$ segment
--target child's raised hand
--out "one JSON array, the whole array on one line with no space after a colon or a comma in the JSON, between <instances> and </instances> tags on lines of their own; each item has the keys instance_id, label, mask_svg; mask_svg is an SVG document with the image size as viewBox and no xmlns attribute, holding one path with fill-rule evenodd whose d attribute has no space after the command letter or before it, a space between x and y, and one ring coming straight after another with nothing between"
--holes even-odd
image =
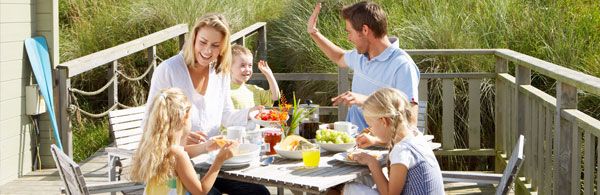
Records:
<instances>
[{"instance_id":1,"label":"child's raised hand","mask_svg":"<svg viewBox=\"0 0 600 195\"><path fill-rule=\"evenodd\" d=\"M263 60L260 60L258 63L258 68L261 72L262 73L266 75L268 74L272 75L272 71L269 66L267 62Z\"/></svg>"}]
</instances>

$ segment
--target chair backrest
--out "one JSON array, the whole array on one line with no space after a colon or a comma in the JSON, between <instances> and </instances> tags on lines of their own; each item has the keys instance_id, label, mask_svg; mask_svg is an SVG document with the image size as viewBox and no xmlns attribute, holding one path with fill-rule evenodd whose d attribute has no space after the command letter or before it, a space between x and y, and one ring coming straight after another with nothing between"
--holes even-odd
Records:
<instances>
[{"instance_id":1,"label":"chair backrest","mask_svg":"<svg viewBox=\"0 0 600 195\"><path fill-rule=\"evenodd\" d=\"M507 194L510 186L513 182L517 174L519 169L523 162L524 158L523 152L525 139L523 135L520 135L513 150L507 166L504 171L501 179L496 191L496 195Z\"/></svg>"},{"instance_id":2,"label":"chair backrest","mask_svg":"<svg viewBox=\"0 0 600 195\"><path fill-rule=\"evenodd\" d=\"M109 112L109 116L110 136L114 141L115 147L124 149L133 150L137 149L139 143L141 139L143 132L142 128L142 124L145 112L145 106L141 106L139 107L129 108L127 109L117 110Z\"/></svg>"},{"instance_id":3,"label":"chair backrest","mask_svg":"<svg viewBox=\"0 0 600 195\"><path fill-rule=\"evenodd\" d=\"M58 171L60 176L63 181L65 186L65 190L67 195L88 195L89 193L82 173L78 164L76 163L58 148L56 145L52 144L51 147L51 152L53 156Z\"/></svg>"},{"instance_id":4,"label":"chair backrest","mask_svg":"<svg viewBox=\"0 0 600 195\"><path fill-rule=\"evenodd\" d=\"M417 127L420 132L421 130L421 133L425 134L429 133L427 131L427 101L419 101L418 104L419 108L418 112L418 116Z\"/></svg>"}]
</instances>

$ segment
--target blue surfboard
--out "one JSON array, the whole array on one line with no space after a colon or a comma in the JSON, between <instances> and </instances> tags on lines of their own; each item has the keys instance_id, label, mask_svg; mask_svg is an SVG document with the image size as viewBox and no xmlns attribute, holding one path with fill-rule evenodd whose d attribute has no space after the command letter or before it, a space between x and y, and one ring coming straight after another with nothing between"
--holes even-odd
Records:
<instances>
[{"instance_id":1,"label":"blue surfboard","mask_svg":"<svg viewBox=\"0 0 600 195\"><path fill-rule=\"evenodd\" d=\"M57 122L54 110L53 88L52 85L53 81L52 76L52 69L50 60L49 55L48 47L46 43L46 39L43 37L36 37L32 38L27 38L25 41L25 45L27 53L35 78L40 89L41 93L44 98L47 109L53 130L54 138L55 136L56 144L59 149L63 150L57 124Z\"/></svg>"}]
</instances>

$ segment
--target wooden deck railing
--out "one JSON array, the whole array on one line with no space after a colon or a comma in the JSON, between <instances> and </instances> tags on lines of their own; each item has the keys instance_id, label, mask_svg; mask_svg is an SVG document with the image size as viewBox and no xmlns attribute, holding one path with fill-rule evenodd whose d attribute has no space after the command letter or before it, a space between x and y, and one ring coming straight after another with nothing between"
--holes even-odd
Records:
<instances>
[{"instance_id":1,"label":"wooden deck railing","mask_svg":"<svg viewBox=\"0 0 600 195\"><path fill-rule=\"evenodd\" d=\"M600 134L600 121L589 116L577 110L577 98L578 92L600 95L600 79L592 76L513 51L499 48L496 52L497 59L496 64L496 83L496 125L497 149L510 152L509 148L515 143L517 134L524 134L527 140L525 153L526 157L523 174L526 183L531 183L530 188L539 190L544 194L580 194L582 190L586 194L591 194L596 192L600 183L600 169L596 169L600 162L600 147L595 148ZM531 71L533 71L556 80L556 98L545 93L531 85ZM508 62L515 64L516 76L508 75Z\"/></svg>"},{"instance_id":2,"label":"wooden deck railing","mask_svg":"<svg viewBox=\"0 0 600 195\"><path fill-rule=\"evenodd\" d=\"M538 191L545 194L578 194L582 189L587 194L594 193L600 184L600 169L596 169L600 162L600 147L597 147L600 135L600 121L593 118L577 110L577 91L600 95L600 79L507 49L437 49L433 50L406 50L411 56L488 56L495 59L495 73L422 73L419 88L419 100L427 101L429 91L427 83L440 82L442 91L442 110L428 110L432 112L441 112L441 134L442 150L435 155L488 156L496 156L496 171L502 170L519 133L525 135L526 141L525 162L521 172L522 177L517 181L517 192ZM72 156L69 114L69 94L73 91L70 87L70 78L103 65L110 64L109 75L117 75L118 60L133 53L145 50L148 52L148 61L152 66L156 65L156 44L178 37L181 46L188 25L181 24L121 45L60 64L57 70L59 81L59 107L60 125L65 147L68 154ZM495 139L493 148L481 148L481 85L484 79L492 80L495 87L494 117L495 127ZM455 138L459 136L456 132L454 111L455 107L456 88L455 79L468 83L468 117L466 121L468 131L466 139L469 144L464 148L458 148ZM337 81L339 93L349 90L352 76L348 69L340 68L337 73L274 73L277 81L297 81L314 80ZM257 46L261 59L266 59L266 23L257 23L232 35L232 42L244 45L247 36L258 33ZM531 74L532 70L557 81L557 98L549 95L531 85ZM344 119L348 108L342 107L323 106L320 114L337 114L340 120ZM118 106L118 83L114 78L109 89L108 102ZM509 74L509 62L515 65L516 75ZM257 72L251 79L264 81L264 76Z\"/></svg>"}]
</instances>

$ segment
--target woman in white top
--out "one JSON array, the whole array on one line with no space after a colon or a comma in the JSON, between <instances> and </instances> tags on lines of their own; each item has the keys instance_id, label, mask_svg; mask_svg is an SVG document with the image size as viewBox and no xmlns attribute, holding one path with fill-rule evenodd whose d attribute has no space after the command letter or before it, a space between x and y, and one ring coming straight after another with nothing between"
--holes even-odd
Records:
<instances>
[{"instance_id":1,"label":"woman in white top","mask_svg":"<svg viewBox=\"0 0 600 195\"><path fill-rule=\"evenodd\" d=\"M390 151L387 163L388 174L389 178L385 177L379 161L374 157L368 154L364 153L353 154L351 158L361 164L367 165L371 172L371 182L357 183L349 183L344 186L343 195L366 194L444 194L443 182L440 168L432 150L431 150L423 136L416 136L413 130L409 128L409 121L415 117L411 112L410 103L404 94L396 89L390 88L384 88L375 92L367 98L362 107L366 121L375 137L388 146Z\"/></svg>"},{"instance_id":2,"label":"woman in white top","mask_svg":"<svg viewBox=\"0 0 600 195\"><path fill-rule=\"evenodd\" d=\"M198 147L197 143L205 141L207 137L218 135L220 126L245 126L249 119L248 113L258 107L247 109L235 110L230 95L230 85L231 81L229 72L231 63L230 36L229 27L223 16L216 14L208 14L197 19L196 23L187 36L183 51L161 63L153 74L147 102L152 102L152 98L164 88L180 88L188 98L192 104L190 115L192 131L187 138L185 149L189 156L193 157L205 152L204 148ZM210 191L217 194L221 192L232 194L268 194L268 190L264 186L230 181L222 179L218 179L214 186L217 190Z\"/></svg>"}]
</instances>

